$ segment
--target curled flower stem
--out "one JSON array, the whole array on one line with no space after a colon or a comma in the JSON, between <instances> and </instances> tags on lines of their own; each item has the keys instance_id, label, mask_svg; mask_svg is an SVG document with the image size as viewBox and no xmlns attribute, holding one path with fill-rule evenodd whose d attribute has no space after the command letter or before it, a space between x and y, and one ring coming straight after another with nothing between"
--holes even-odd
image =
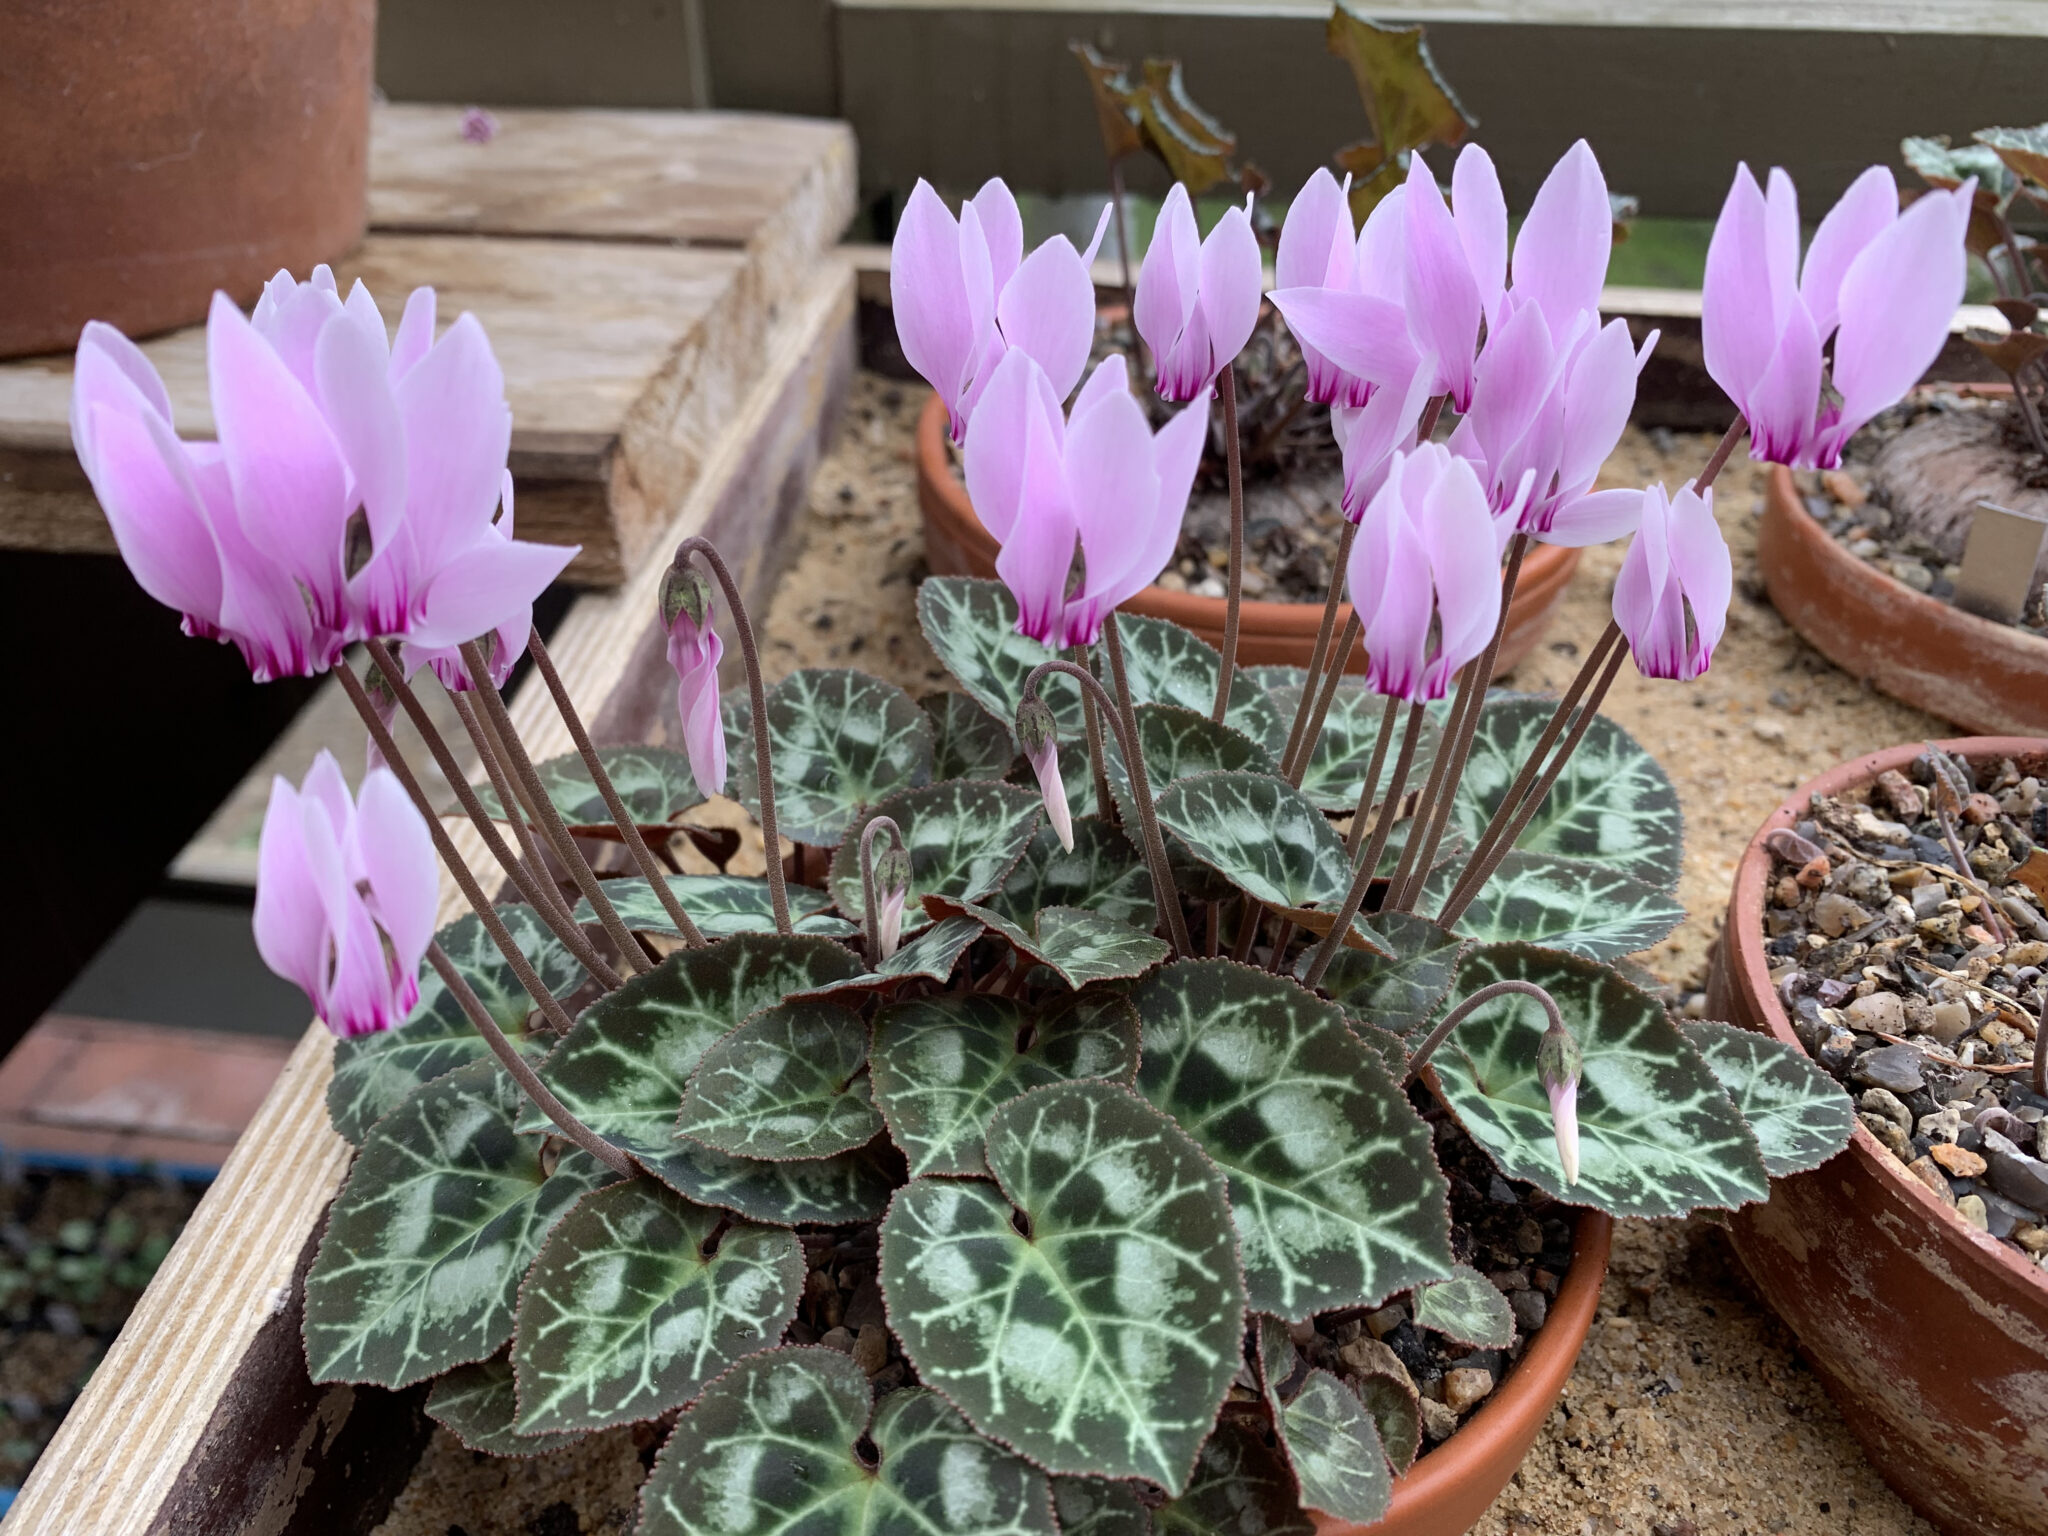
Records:
<instances>
[{"instance_id":1,"label":"curled flower stem","mask_svg":"<svg viewBox=\"0 0 2048 1536\"><path fill-rule=\"evenodd\" d=\"M1322 615L1299 702L1282 755L1283 764L1290 762L1298 750L1301 736L1306 731L1316 685L1329 650L1337 611L1340 606L1350 553L1357 534L1357 525L1346 519L1340 533Z\"/></svg>"},{"instance_id":2,"label":"curled flower stem","mask_svg":"<svg viewBox=\"0 0 2048 1536\"><path fill-rule=\"evenodd\" d=\"M335 675L366 725L380 752L424 819L437 852L516 977L555 1031L565 1033L573 1026L570 1018L536 973L448 835L409 765L404 761L388 729L379 718L359 678L345 662L334 667Z\"/></svg>"},{"instance_id":3,"label":"curled flower stem","mask_svg":"<svg viewBox=\"0 0 2048 1536\"><path fill-rule=\"evenodd\" d=\"M892 837L897 848L905 847L900 828L893 819L885 815L878 815L868 822L860 835L859 858L863 897L863 922L868 946L870 966L881 964L878 907L879 894L875 877L873 842L879 831L886 830Z\"/></svg>"},{"instance_id":4,"label":"curled flower stem","mask_svg":"<svg viewBox=\"0 0 2048 1536\"><path fill-rule=\"evenodd\" d=\"M1411 705L1387 800L1363 854L1355 868L1352 882L1328 932L1312 957L1303 982L1312 989L1319 985L1343 944L1343 940L1365 899L1394 823L1398 819L1400 802L1418 745L1426 709L1420 702ZM1381 735L1353 827L1353 846L1376 791L1379 766L1392 731L1392 716L1397 700L1389 697L1387 714L1382 718Z\"/></svg>"},{"instance_id":5,"label":"curled flower stem","mask_svg":"<svg viewBox=\"0 0 2048 1536\"><path fill-rule=\"evenodd\" d=\"M1091 783L1096 805L1096 813L1107 823L1114 824L1118 816L1108 783L1102 728L1095 697L1083 689L1082 696L1084 725L1091 771ZM1081 665L1088 665L1086 650L1079 646L1068 649L1067 659Z\"/></svg>"},{"instance_id":6,"label":"curled flower stem","mask_svg":"<svg viewBox=\"0 0 2048 1536\"><path fill-rule=\"evenodd\" d=\"M483 711L495 727L514 776L524 785L528 803L539 817L540 825L583 897L589 901L603 929L627 966L636 973L650 969L651 962L621 920L581 849L577 847L540 780L536 769L517 733L500 692L490 678L487 659L475 640L458 647Z\"/></svg>"},{"instance_id":7,"label":"curled flower stem","mask_svg":"<svg viewBox=\"0 0 2048 1536\"><path fill-rule=\"evenodd\" d=\"M756 763L757 787L767 875L777 932L786 936L793 933L780 851L772 779L772 765L765 696L756 641L745 605L727 564L708 539L694 535L678 545L673 564L683 566L692 554L700 555L720 585L732 614L748 680Z\"/></svg>"},{"instance_id":8,"label":"curled flower stem","mask_svg":"<svg viewBox=\"0 0 2048 1536\"><path fill-rule=\"evenodd\" d=\"M1218 687L1211 718L1217 723L1223 722L1236 667L1245 554L1243 487L1234 363L1223 366L1217 381L1223 416L1230 514L1229 557L1225 623Z\"/></svg>"},{"instance_id":9,"label":"curled flower stem","mask_svg":"<svg viewBox=\"0 0 2048 1536\"><path fill-rule=\"evenodd\" d=\"M1352 610L1336 645L1335 656L1318 691L1313 710L1291 763L1282 764L1282 774L1294 787L1299 788L1318 744L1337 690L1344 676L1345 660L1356 645L1362 628L1357 612Z\"/></svg>"},{"instance_id":10,"label":"curled flower stem","mask_svg":"<svg viewBox=\"0 0 2048 1536\"><path fill-rule=\"evenodd\" d=\"M707 941L682 906L601 761L536 627L530 630L528 650L553 699L579 753L639 871L660 900L667 915L689 947L702 947Z\"/></svg>"},{"instance_id":11,"label":"curled flower stem","mask_svg":"<svg viewBox=\"0 0 2048 1536\"><path fill-rule=\"evenodd\" d=\"M1527 995L1536 999L1545 1012L1550 1028L1558 1030L1564 1029L1560 1011L1552 995L1536 984L1518 979L1507 979L1490 984L1474 992L1449 1012L1427 1035L1411 1056L1401 1084L1403 1088L1415 1081L1435 1050L1463 1020L1480 1007L1498 997L1513 994Z\"/></svg>"},{"instance_id":12,"label":"curled flower stem","mask_svg":"<svg viewBox=\"0 0 2048 1536\"><path fill-rule=\"evenodd\" d=\"M512 1044L437 942L429 942L427 957L449 991L500 1062L527 1095L569 1140L622 1177L634 1177L637 1170L625 1153L591 1131L538 1079L537 1075Z\"/></svg>"},{"instance_id":13,"label":"curled flower stem","mask_svg":"<svg viewBox=\"0 0 2048 1536\"><path fill-rule=\"evenodd\" d=\"M1083 689L1099 695L1106 715L1116 733L1129 772L1133 795L1153 879L1155 900L1165 918L1171 943L1177 956L1191 954L1191 945L1155 812L1145 763L1139 752L1136 735L1099 681L1084 668L1061 659L1042 662L1029 673L1023 691L1023 700L1036 700L1041 681L1050 672L1063 672L1079 680ZM1113 666L1121 655L1112 637Z\"/></svg>"}]
</instances>

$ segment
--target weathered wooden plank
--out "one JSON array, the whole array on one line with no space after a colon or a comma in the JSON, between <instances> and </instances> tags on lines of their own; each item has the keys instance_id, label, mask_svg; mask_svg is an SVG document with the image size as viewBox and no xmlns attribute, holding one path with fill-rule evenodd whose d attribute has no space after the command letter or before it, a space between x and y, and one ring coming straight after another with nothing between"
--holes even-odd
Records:
<instances>
[{"instance_id":1,"label":"weathered wooden plank","mask_svg":"<svg viewBox=\"0 0 2048 1536\"><path fill-rule=\"evenodd\" d=\"M331 1447L358 1449L387 1416L403 1441L410 1424L389 1395L362 1391L343 1398L307 1384L290 1314L295 1280L348 1161L348 1148L328 1127L324 1106L333 1042L317 1024L309 1030L151 1286L35 1469L1 1529L8 1536L297 1536L351 1529L321 1456ZM736 403L723 441L661 538L665 545L704 528L732 552L753 597L765 596L781 540L829 434L852 362L853 277L845 263L833 262L784 311L765 343L759 379ZM602 739L656 734L654 711L673 704L655 676L661 648L652 617L662 561L655 559L616 592L582 598L556 631L555 659ZM528 685L512 703L523 737L538 756L570 745L542 690ZM457 833L467 858L487 868L474 834ZM459 915L461 899L445 884L442 917Z\"/></svg>"}]
</instances>

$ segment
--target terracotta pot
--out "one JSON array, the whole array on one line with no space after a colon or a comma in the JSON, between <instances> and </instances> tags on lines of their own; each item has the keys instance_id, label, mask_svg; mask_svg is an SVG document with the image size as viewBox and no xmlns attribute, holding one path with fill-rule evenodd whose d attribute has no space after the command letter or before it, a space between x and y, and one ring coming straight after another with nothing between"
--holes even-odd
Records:
<instances>
[{"instance_id":1,"label":"terracotta pot","mask_svg":"<svg viewBox=\"0 0 2048 1536\"><path fill-rule=\"evenodd\" d=\"M1542 1329L1503 1382L1448 1440L1418 1458L1407 1474L1394 1480L1392 1506L1383 1518L1369 1526L1354 1525L1321 1515L1311 1517L1320 1536L1462 1536L1477 1522L1518 1469L1569 1378L1598 1306L1612 1235L1612 1219L1595 1211L1580 1211L1575 1229L1572 1261Z\"/></svg>"},{"instance_id":2,"label":"terracotta pot","mask_svg":"<svg viewBox=\"0 0 2048 1536\"><path fill-rule=\"evenodd\" d=\"M202 320L216 287L246 304L278 267L303 275L311 265L339 257L362 236L366 218L368 125L376 0L14 0L5 24L6 83L0 103L0 356L70 348L86 319L102 319L135 336Z\"/></svg>"},{"instance_id":3,"label":"terracotta pot","mask_svg":"<svg viewBox=\"0 0 2048 1536\"><path fill-rule=\"evenodd\" d=\"M1927 712L1977 731L2048 733L2048 641L2017 628L1975 616L1915 590L1849 552L1803 507L1790 469L1774 465L1769 477L1757 551L1762 579L1774 605L1799 634L1844 670Z\"/></svg>"},{"instance_id":4,"label":"terracotta pot","mask_svg":"<svg viewBox=\"0 0 2048 1536\"><path fill-rule=\"evenodd\" d=\"M1734 1214L1733 1244L1764 1297L1790 1327L1879 1473L1910 1505L1951 1536L2039 1536L2048 1526L2048 1274L2009 1247L1967 1226L1858 1125L1849 1149L1818 1170L1774 1182L1771 1200ZM1801 819L1813 795L1839 795L1909 763L1923 748L1909 744L1853 760L1800 787L1768 819L1740 862L1708 989L1709 1014L1799 1045L1769 978L1761 921L1772 864L1762 836ZM1980 736L1942 743L1972 759L2033 755L2048 770L2048 740Z\"/></svg>"},{"instance_id":5,"label":"terracotta pot","mask_svg":"<svg viewBox=\"0 0 2048 1536\"><path fill-rule=\"evenodd\" d=\"M918 492L930 569L937 574L994 577L998 545L978 519L948 456L946 409L934 393L919 418L917 437ZM1527 554L1512 600L1498 668L1505 673L1537 644L1578 563L1580 551L1536 543ZM1241 665L1308 665L1322 616L1322 603L1242 601L1238 658ZM1220 648L1224 630L1226 600L1171 591L1153 585L1122 605L1122 610L1177 622ZM1348 657L1347 670L1362 673L1367 661L1361 644ZM1338 626L1348 621L1349 607L1339 607Z\"/></svg>"}]
</instances>

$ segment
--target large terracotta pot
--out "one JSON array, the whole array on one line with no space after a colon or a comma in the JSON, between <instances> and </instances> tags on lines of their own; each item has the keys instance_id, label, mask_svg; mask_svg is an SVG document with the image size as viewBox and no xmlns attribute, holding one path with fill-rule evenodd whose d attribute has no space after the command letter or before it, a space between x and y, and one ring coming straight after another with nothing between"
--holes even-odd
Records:
<instances>
[{"instance_id":1,"label":"large terracotta pot","mask_svg":"<svg viewBox=\"0 0 2048 1536\"><path fill-rule=\"evenodd\" d=\"M131 334L146 334L201 320L216 287L246 303L280 266L298 273L343 254L364 232L367 202L367 153L375 0L10 0L0 27L0 351L0 356L69 348L86 319L103 319Z\"/></svg>"},{"instance_id":2,"label":"large terracotta pot","mask_svg":"<svg viewBox=\"0 0 2048 1536\"><path fill-rule=\"evenodd\" d=\"M1406 1475L1396 1479L1389 1513L1368 1527L1314 1515L1318 1536L1463 1536L1479 1520L1520 1466L1568 1380L1595 1315L1606 1270L1612 1234L1612 1220L1599 1212L1581 1211L1575 1229L1572 1261L1545 1323L1503 1383L1447 1441L1417 1459Z\"/></svg>"},{"instance_id":3,"label":"large terracotta pot","mask_svg":"<svg viewBox=\"0 0 2048 1536\"><path fill-rule=\"evenodd\" d=\"M999 545L978 520L961 480L953 470L947 449L947 415L943 404L934 393L920 416L917 434L918 495L925 528L927 561L936 574L993 577ZM1526 556L1511 602L1497 670L1507 671L1537 644L1577 565L1580 551L1535 543ZM1322 603L1247 601L1241 602L1238 659L1241 665L1308 665L1322 616ZM1177 622L1220 648L1224 631L1226 600L1148 587L1121 606L1126 611ZM1363 672L1367 661L1361 644L1347 658L1347 671ZM1349 620L1348 605L1339 609L1338 626Z\"/></svg>"},{"instance_id":4,"label":"large terracotta pot","mask_svg":"<svg viewBox=\"0 0 2048 1536\"><path fill-rule=\"evenodd\" d=\"M1791 1328L1878 1471L1902 1497L1950 1536L2040 1536L2048 1527L2048 1274L2007 1246L1964 1224L1859 1125L1847 1150L1818 1170L1774 1182L1771 1200L1734 1214L1733 1245L1764 1296ZM1768 819L1740 863L1708 990L1709 1014L1799 1045L1770 981L1761 921L1772 864L1762 836L1805 817L1812 795L1840 795L1910 762L1923 749L1916 743L1847 762L1799 788ZM2048 772L2048 740L1978 736L1941 744L1971 759L2033 756Z\"/></svg>"},{"instance_id":5,"label":"large terracotta pot","mask_svg":"<svg viewBox=\"0 0 2048 1536\"><path fill-rule=\"evenodd\" d=\"M1919 708L1970 729L1991 732L2048 733L2048 642L2017 628L1975 616L1913 589L1846 550L1803 506L1790 469L1774 465L1769 477L1757 551L1762 580L1775 607L1801 636L1846 671Z\"/></svg>"}]
</instances>

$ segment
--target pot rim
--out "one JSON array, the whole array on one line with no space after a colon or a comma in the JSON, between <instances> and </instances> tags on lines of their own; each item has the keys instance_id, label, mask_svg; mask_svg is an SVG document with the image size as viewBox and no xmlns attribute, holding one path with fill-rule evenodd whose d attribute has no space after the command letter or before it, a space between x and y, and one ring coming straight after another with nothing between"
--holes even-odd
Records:
<instances>
[{"instance_id":1,"label":"pot rim","mask_svg":"<svg viewBox=\"0 0 2048 1536\"><path fill-rule=\"evenodd\" d=\"M1922 743L1890 747L1845 761L1798 786L1765 820L1746 847L1735 874L1723 941L1732 944L1731 982L1742 990L1772 1036L1807 1056L1771 983L1761 937L1765 895L1772 861L1763 839L1772 831L1793 826L1814 794L1831 797L1874 781L1879 773L1906 766L1924 750ZM1968 1238L1962 1249L1970 1262L1989 1270L2008 1283L2030 1287L2048 1297L2048 1271L2021 1258L2000 1241L1969 1226L1893 1157L1859 1121L1847 1150L1926 1217L1957 1238ZM1972 759L2048 753L2048 737L1975 736L1944 739L1936 746Z\"/></svg>"}]
</instances>

